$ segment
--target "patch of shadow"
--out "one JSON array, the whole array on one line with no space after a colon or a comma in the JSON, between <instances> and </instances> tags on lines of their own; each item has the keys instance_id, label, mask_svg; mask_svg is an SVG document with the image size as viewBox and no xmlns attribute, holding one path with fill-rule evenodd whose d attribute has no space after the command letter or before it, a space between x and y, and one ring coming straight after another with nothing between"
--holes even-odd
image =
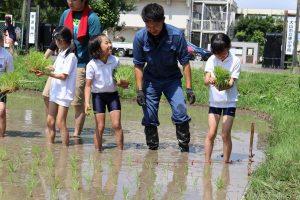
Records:
<instances>
[{"instance_id":1,"label":"patch of shadow","mask_svg":"<svg viewBox=\"0 0 300 200\"><path fill-rule=\"evenodd\" d=\"M18 137L33 138L39 138L43 137L43 134L40 132L20 131L13 131L9 130L11 131L6 131L5 137Z\"/></svg>"}]
</instances>

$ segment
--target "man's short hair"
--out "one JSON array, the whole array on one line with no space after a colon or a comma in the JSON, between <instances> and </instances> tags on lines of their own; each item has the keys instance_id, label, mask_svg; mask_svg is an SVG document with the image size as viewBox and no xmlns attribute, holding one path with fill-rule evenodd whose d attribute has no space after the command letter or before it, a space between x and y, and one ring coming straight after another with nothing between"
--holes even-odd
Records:
<instances>
[{"instance_id":1,"label":"man's short hair","mask_svg":"<svg viewBox=\"0 0 300 200\"><path fill-rule=\"evenodd\" d=\"M154 21L157 22L163 21L165 17L164 16L164 10L162 6L156 3L149 3L151 4L147 4L143 9L141 15L144 22Z\"/></svg>"}]
</instances>

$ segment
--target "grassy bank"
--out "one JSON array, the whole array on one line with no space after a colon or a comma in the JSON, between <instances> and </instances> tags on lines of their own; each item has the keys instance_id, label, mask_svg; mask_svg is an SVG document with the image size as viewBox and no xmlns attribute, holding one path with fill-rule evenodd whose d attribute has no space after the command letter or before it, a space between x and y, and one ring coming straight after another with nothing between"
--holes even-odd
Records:
<instances>
[{"instance_id":1,"label":"grassy bank","mask_svg":"<svg viewBox=\"0 0 300 200\"><path fill-rule=\"evenodd\" d=\"M246 198L249 199L300 199L300 149L299 145L300 141L300 99L299 76L290 74L276 74L254 73L243 72L239 81L239 107L248 108L260 112L264 112L269 114L272 120L272 131L268 137L268 146L266 150L266 160L254 173L250 181L250 186ZM16 70L20 72L23 76L24 81L22 85L22 89L33 89L41 91L46 80L46 77L38 78L31 74L28 74L23 66L24 62L20 56L15 61ZM207 104L208 96L208 92L203 83L203 71L199 70L193 70L193 85L197 99L197 103L202 104ZM131 80L131 87L127 90L120 90L121 97L126 98L135 98L136 90L134 80ZM133 70L132 67L127 70Z\"/></svg>"}]
</instances>

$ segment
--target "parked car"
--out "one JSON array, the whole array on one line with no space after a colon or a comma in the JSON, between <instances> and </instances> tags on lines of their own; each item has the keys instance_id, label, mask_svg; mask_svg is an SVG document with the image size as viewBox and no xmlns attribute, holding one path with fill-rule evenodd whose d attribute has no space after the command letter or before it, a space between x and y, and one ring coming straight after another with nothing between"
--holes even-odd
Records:
<instances>
[{"instance_id":1,"label":"parked car","mask_svg":"<svg viewBox=\"0 0 300 200\"><path fill-rule=\"evenodd\" d=\"M197 46L189 42L187 42L188 47L188 51L191 55L191 60L198 60L207 61L208 59L212 54L210 51L203 48Z\"/></svg>"},{"instance_id":2,"label":"parked car","mask_svg":"<svg viewBox=\"0 0 300 200\"><path fill-rule=\"evenodd\" d=\"M132 56L133 52L133 43L125 42L116 42L114 41L112 42L113 54L119 57Z\"/></svg>"}]
</instances>

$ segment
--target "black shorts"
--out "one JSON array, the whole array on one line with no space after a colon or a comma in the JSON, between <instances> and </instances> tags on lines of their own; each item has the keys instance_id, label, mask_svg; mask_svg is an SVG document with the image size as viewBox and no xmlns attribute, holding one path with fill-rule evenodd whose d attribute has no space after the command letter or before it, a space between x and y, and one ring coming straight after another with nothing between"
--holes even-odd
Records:
<instances>
[{"instance_id":1,"label":"black shorts","mask_svg":"<svg viewBox=\"0 0 300 200\"><path fill-rule=\"evenodd\" d=\"M5 93L1 93L0 91L0 102L2 102L6 103L7 99L7 97Z\"/></svg>"},{"instance_id":2,"label":"black shorts","mask_svg":"<svg viewBox=\"0 0 300 200\"><path fill-rule=\"evenodd\" d=\"M221 108L213 107L209 107L209 112L207 113L211 113L216 114L221 116L223 111L223 117L224 115L228 115L234 117L235 117L236 108L235 107Z\"/></svg>"},{"instance_id":3,"label":"black shorts","mask_svg":"<svg viewBox=\"0 0 300 200\"><path fill-rule=\"evenodd\" d=\"M121 110L121 106L119 97L118 92L114 92L112 93L92 93L92 95L93 109L95 114L98 113L105 113L106 111L106 105L109 112L116 110Z\"/></svg>"}]
</instances>

